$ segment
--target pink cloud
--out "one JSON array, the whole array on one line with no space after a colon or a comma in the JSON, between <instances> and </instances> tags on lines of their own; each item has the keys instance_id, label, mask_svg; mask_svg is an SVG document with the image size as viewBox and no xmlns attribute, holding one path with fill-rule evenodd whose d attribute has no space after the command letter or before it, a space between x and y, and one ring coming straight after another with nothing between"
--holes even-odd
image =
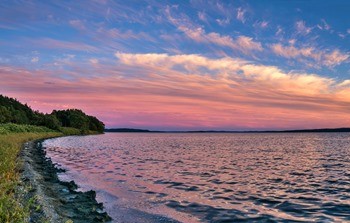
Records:
<instances>
[{"instance_id":1,"label":"pink cloud","mask_svg":"<svg viewBox=\"0 0 350 223\"><path fill-rule=\"evenodd\" d=\"M266 29L269 25L269 22L262 20L264 21L256 21L253 25L254 27L262 29ZM277 28L280 29L280 27Z\"/></svg>"},{"instance_id":2,"label":"pink cloud","mask_svg":"<svg viewBox=\"0 0 350 223\"><path fill-rule=\"evenodd\" d=\"M237 14L236 18L243 23L245 23L246 19L245 17L246 11L245 9L244 11L244 9L240 7L240 8L237 9Z\"/></svg>"},{"instance_id":3,"label":"pink cloud","mask_svg":"<svg viewBox=\"0 0 350 223\"><path fill-rule=\"evenodd\" d=\"M305 35L309 34L312 30L312 28L307 26L306 25L304 21L303 20L299 20L301 21L297 21L295 24L295 27L298 34Z\"/></svg>"},{"instance_id":4,"label":"pink cloud","mask_svg":"<svg viewBox=\"0 0 350 223\"><path fill-rule=\"evenodd\" d=\"M277 67L254 64L248 61L227 57L213 59L197 55L137 54L116 53L118 61L115 65L91 64L71 64L74 78L70 80L60 78L61 70L39 70L33 71L16 67L0 67L0 75L2 79L0 87L2 93L28 103L34 108L48 113L53 109L61 109L71 107L79 108L102 119L110 127L137 127L159 129L282 129L350 126L350 118L348 108L350 104L350 88L349 79L339 82L333 79L321 77L315 74L285 72ZM87 75L91 73L96 73L104 75Z\"/></svg>"},{"instance_id":5,"label":"pink cloud","mask_svg":"<svg viewBox=\"0 0 350 223\"><path fill-rule=\"evenodd\" d=\"M337 49L331 51L329 50L320 50L314 47L297 47L293 45L285 46L279 43L270 46L272 50L276 55L281 56L287 58L297 59L301 62L309 62L306 60L310 60L316 62L318 62L312 66L318 66L320 65L329 67L333 67L341 64L342 63L346 63L350 57L349 53L342 52Z\"/></svg>"},{"instance_id":6,"label":"pink cloud","mask_svg":"<svg viewBox=\"0 0 350 223\"><path fill-rule=\"evenodd\" d=\"M165 13L169 21L174 25L181 31L189 38L199 43L214 44L218 46L231 48L233 50L237 50L247 55L252 55L254 52L263 50L261 43L253 40L253 38L241 35L234 39L230 36L226 35L222 35L218 33L214 32L207 33L204 29L193 24L185 19L180 19L174 18L171 14L169 6L165 11ZM224 22L220 20L220 23Z\"/></svg>"},{"instance_id":7,"label":"pink cloud","mask_svg":"<svg viewBox=\"0 0 350 223\"><path fill-rule=\"evenodd\" d=\"M198 12L197 15L198 15L198 19L202 21L207 23L208 21L207 20L207 16L205 12Z\"/></svg>"},{"instance_id":8,"label":"pink cloud","mask_svg":"<svg viewBox=\"0 0 350 223\"><path fill-rule=\"evenodd\" d=\"M261 43L259 42L254 41L251 37L243 36L239 36L235 39L229 36L225 35L221 35L218 33L213 32L209 33L207 33L201 28L191 29L187 27L183 26L179 26L178 29L182 31L186 34L186 36L193 40L197 42L204 43L210 43L215 44L219 46L228 47L234 50L238 50L248 55L252 53L254 51L262 51L263 49Z\"/></svg>"}]
</instances>

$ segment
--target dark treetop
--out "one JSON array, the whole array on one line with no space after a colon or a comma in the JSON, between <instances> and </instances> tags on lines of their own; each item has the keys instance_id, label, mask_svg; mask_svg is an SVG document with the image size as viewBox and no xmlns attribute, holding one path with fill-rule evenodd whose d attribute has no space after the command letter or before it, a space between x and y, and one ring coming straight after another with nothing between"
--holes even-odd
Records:
<instances>
[{"instance_id":1,"label":"dark treetop","mask_svg":"<svg viewBox=\"0 0 350 223\"><path fill-rule=\"evenodd\" d=\"M45 114L38 111L34 111L26 104L21 103L15 99L0 95L0 123L6 123L25 124L41 126L45 126L51 129L59 130L63 127L70 127L78 129L83 133L90 131L94 131L102 133L104 129L104 123L97 119L96 117L87 115L82 111L77 109L55 110L50 114Z\"/></svg>"}]
</instances>

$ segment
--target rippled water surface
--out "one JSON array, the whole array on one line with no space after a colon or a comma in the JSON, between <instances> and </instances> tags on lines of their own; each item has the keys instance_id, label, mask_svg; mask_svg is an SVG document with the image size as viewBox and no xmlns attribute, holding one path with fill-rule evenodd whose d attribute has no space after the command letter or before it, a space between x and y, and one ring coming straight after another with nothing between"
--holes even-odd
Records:
<instances>
[{"instance_id":1,"label":"rippled water surface","mask_svg":"<svg viewBox=\"0 0 350 223\"><path fill-rule=\"evenodd\" d=\"M203 134L133 133L108 133L103 135L68 137L46 140L44 144L48 155L56 163L68 171L61 178L75 181L84 190L92 189L96 190L99 202L104 202L107 211L113 218L115 222L198 222L275 221L315 221L319 222L350 221L350 133L335 133L249 134Z\"/></svg>"}]
</instances>

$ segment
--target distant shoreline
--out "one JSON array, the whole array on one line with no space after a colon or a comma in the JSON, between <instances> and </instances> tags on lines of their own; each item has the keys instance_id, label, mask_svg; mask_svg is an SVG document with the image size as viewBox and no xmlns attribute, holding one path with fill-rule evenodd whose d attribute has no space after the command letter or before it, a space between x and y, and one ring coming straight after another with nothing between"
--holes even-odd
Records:
<instances>
[{"instance_id":1,"label":"distant shoreline","mask_svg":"<svg viewBox=\"0 0 350 223\"><path fill-rule=\"evenodd\" d=\"M279 130L259 131L226 131L208 130L188 131L158 131L143 129L122 128L114 128L110 129L105 129L104 132L121 133L119 132L136 133L321 133L342 132L350 132L350 128L335 128L315 129L311 129L291 130Z\"/></svg>"}]
</instances>

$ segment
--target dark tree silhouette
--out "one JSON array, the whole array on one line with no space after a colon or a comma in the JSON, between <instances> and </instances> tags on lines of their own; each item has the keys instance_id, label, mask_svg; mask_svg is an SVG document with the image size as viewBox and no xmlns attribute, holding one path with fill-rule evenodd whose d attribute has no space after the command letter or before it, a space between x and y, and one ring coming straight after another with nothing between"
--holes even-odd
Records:
<instances>
[{"instance_id":1,"label":"dark tree silhouette","mask_svg":"<svg viewBox=\"0 0 350 223\"><path fill-rule=\"evenodd\" d=\"M82 111L78 109L55 110L50 114L44 114L38 111L34 111L27 105L21 103L15 99L0 95L0 123L5 123L28 124L41 126L45 126L51 129L58 130L62 127L70 127L79 129L82 133L86 133L90 130L100 132L100 133L104 131L104 123L97 119L96 117L87 115Z\"/></svg>"}]
</instances>

